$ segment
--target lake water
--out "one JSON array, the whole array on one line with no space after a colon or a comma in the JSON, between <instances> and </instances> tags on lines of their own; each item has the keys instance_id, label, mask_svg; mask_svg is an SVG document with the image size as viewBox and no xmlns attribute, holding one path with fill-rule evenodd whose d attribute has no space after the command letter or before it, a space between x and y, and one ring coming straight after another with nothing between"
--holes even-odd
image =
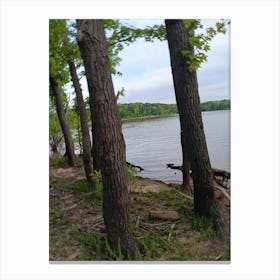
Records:
<instances>
[{"instance_id":1,"label":"lake water","mask_svg":"<svg viewBox=\"0 0 280 280\"><path fill-rule=\"evenodd\" d=\"M140 176L161 180L167 182L182 182L182 173L178 170L166 169L166 163L173 163L176 165L182 165L182 159L180 137L180 130L179 117L177 116L164 117L133 122L126 122L122 126L126 144L126 149L127 161L135 165L141 165L145 170L139 173ZM219 111L203 112L202 114L207 144L212 167L218 168L230 171L230 110Z\"/></svg>"}]
</instances>

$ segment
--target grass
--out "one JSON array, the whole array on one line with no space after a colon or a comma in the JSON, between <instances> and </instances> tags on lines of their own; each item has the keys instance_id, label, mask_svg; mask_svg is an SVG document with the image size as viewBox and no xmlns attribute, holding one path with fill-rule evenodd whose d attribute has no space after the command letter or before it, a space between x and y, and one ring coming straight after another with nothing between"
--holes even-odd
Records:
<instances>
[{"instance_id":1,"label":"grass","mask_svg":"<svg viewBox=\"0 0 280 280\"><path fill-rule=\"evenodd\" d=\"M89 186L89 185L86 179L79 179L81 180L77 180L72 183L73 184L68 184L68 188L75 191L80 192L88 192L90 191Z\"/></svg>"},{"instance_id":2,"label":"grass","mask_svg":"<svg viewBox=\"0 0 280 280\"><path fill-rule=\"evenodd\" d=\"M98 260L124 260L124 255L122 254L120 246L118 246L118 250L114 251L109 244L108 240L106 239L105 235L97 232L93 233L86 232L82 232L74 226L71 231L71 235L83 245L85 250L81 256L81 260L93 260L91 259Z\"/></svg>"},{"instance_id":3,"label":"grass","mask_svg":"<svg viewBox=\"0 0 280 280\"><path fill-rule=\"evenodd\" d=\"M75 180L73 181L64 177L57 179L60 186L68 190L71 190L77 193L82 193L85 198L86 196L89 200L94 199L102 199L102 195L103 189L102 182L98 180L96 180L96 185L95 189L92 190L89 186L87 179L83 178L84 179Z\"/></svg>"},{"instance_id":4,"label":"grass","mask_svg":"<svg viewBox=\"0 0 280 280\"><path fill-rule=\"evenodd\" d=\"M53 167L57 167L55 168L62 167L67 167L68 165L68 161L67 157L61 156L60 154L54 153L50 161L50 166Z\"/></svg>"},{"instance_id":5,"label":"grass","mask_svg":"<svg viewBox=\"0 0 280 280\"><path fill-rule=\"evenodd\" d=\"M198 231L201 234L197 237L199 241L206 240L212 237L216 236L216 232L212 220L207 218L198 216L199 215L194 214L191 219L192 225L194 230Z\"/></svg>"},{"instance_id":6,"label":"grass","mask_svg":"<svg viewBox=\"0 0 280 280\"><path fill-rule=\"evenodd\" d=\"M150 231L144 234L142 241L141 239L140 241L144 248L145 252L145 259L148 260L152 260L156 258L161 256L161 255L166 249L162 243L160 235L158 231L152 230L154 231Z\"/></svg>"}]
</instances>

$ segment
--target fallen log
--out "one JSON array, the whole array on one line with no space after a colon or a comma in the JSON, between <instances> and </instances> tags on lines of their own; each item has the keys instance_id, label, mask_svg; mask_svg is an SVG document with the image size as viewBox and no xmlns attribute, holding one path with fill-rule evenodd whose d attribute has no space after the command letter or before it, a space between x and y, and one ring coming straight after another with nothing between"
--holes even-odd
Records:
<instances>
[{"instance_id":1,"label":"fallen log","mask_svg":"<svg viewBox=\"0 0 280 280\"><path fill-rule=\"evenodd\" d=\"M139 172L143 171L144 169L140 166L135 165L128 162L126 162L126 165L135 169L139 169Z\"/></svg>"},{"instance_id":2,"label":"fallen log","mask_svg":"<svg viewBox=\"0 0 280 280\"><path fill-rule=\"evenodd\" d=\"M213 173L215 176L222 177L224 182L225 179L230 179L230 173L224 170L219 169L215 168L212 168Z\"/></svg>"},{"instance_id":3,"label":"fallen log","mask_svg":"<svg viewBox=\"0 0 280 280\"><path fill-rule=\"evenodd\" d=\"M212 169L214 176L218 177L222 177L224 182L225 179L230 179L230 172L227 172L227 171L215 168L212 168ZM183 167L181 166L176 166L172 163L168 163L167 166L167 168L174 169L182 171L183 169ZM191 169L190 171L190 175L192 175L191 173Z\"/></svg>"},{"instance_id":4,"label":"fallen log","mask_svg":"<svg viewBox=\"0 0 280 280\"><path fill-rule=\"evenodd\" d=\"M149 218L154 219L167 220L171 220L173 221L178 220L180 219L179 214L175 211L157 210L151 210L149 213Z\"/></svg>"},{"instance_id":5,"label":"fallen log","mask_svg":"<svg viewBox=\"0 0 280 280\"><path fill-rule=\"evenodd\" d=\"M167 168L180 170L181 172L183 169L183 167L181 166L176 166L172 163L168 163L167 166Z\"/></svg>"}]
</instances>

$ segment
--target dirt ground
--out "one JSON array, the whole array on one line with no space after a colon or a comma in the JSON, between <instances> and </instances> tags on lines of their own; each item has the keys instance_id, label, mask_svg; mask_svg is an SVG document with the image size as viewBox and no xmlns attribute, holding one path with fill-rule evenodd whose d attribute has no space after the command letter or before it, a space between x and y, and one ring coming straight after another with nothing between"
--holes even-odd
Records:
<instances>
[{"instance_id":1,"label":"dirt ground","mask_svg":"<svg viewBox=\"0 0 280 280\"><path fill-rule=\"evenodd\" d=\"M158 261L180 260L197 261L217 261L230 259L230 252L223 249L215 235L211 230L211 226L203 225L202 221L197 221L194 217L192 199L176 186L172 186L159 181L137 177L131 181L129 188L131 214L134 233L139 240L146 246L148 253L143 260ZM106 234L102 214L102 190L91 191L87 189L86 181L81 167L50 167L49 216L49 261L79 261L110 260L107 255L103 253L101 238ZM167 221L151 220L148 212L152 210L165 210L176 211L180 216L179 221ZM230 206L228 201L221 200L228 208ZM216 196L223 196L216 191Z\"/></svg>"}]
</instances>

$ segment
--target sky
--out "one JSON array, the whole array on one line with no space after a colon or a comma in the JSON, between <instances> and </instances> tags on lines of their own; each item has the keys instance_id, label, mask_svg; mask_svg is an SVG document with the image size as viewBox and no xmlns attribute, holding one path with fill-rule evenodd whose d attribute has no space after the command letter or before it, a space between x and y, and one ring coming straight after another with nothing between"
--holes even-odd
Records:
<instances>
[{"instance_id":1,"label":"sky","mask_svg":"<svg viewBox=\"0 0 280 280\"><path fill-rule=\"evenodd\" d=\"M144 39L139 39L131 45L125 47L120 53L121 62L117 69L122 73L122 76L113 76L114 87L116 92L122 88L125 88L125 96L119 98L119 103L142 102L155 102L171 104L176 103L171 70L169 53L167 41L160 42L158 39L153 42L145 42ZM208 61L204 63L198 71L198 78L200 98L201 102L226 99L230 99L230 31L229 28L226 34L218 34L210 43L211 49L208 53ZM149 26L156 24L163 24L165 20L159 20L136 19L122 21L139 28ZM204 27L214 26L217 19L210 20L201 20ZM89 94L84 80L83 85L85 96Z\"/></svg>"}]
</instances>

